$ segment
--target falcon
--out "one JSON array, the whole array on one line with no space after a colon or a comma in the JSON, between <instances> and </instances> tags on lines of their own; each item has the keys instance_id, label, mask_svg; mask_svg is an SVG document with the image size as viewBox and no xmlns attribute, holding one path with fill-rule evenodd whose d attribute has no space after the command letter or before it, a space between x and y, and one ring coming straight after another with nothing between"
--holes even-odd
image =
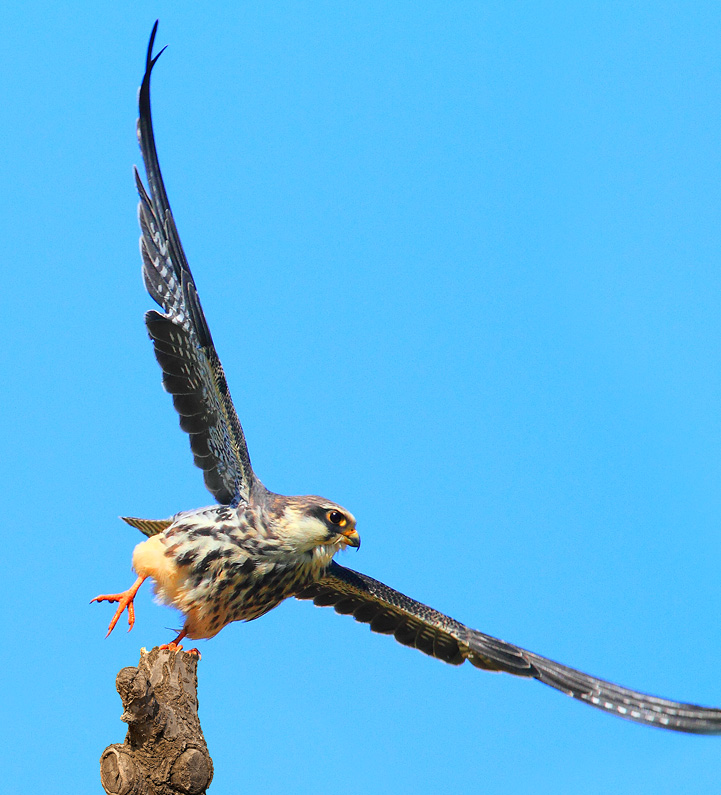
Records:
<instances>
[{"instance_id":1,"label":"falcon","mask_svg":"<svg viewBox=\"0 0 721 795\"><path fill-rule=\"evenodd\" d=\"M159 601L180 610L185 619L183 628L167 648L182 650L181 639L211 638L232 621L257 619L289 596L331 607L406 645L455 666L468 661L475 667L537 680L594 707L638 723L683 732L703 734L721 734L721 710L659 698L604 681L468 627L447 616L333 560L338 550L361 546L354 515L338 504L319 496L285 496L269 491L254 473L245 440L175 224L160 169L153 132L150 101L150 75L161 53L153 57L157 21L148 44L145 72L139 93L138 137L149 186L146 191L136 168L135 179L139 195L140 247L145 287L162 311L147 311L145 321L163 376L164 389L171 394L183 430L188 434L193 457L218 505L180 512L168 519L154 520L124 517L125 521L149 537L134 548L132 563L138 579L123 593L99 595L94 601L119 603L108 630L108 636L126 609L130 630L135 620L133 600L144 580L152 578Z\"/></svg>"}]
</instances>

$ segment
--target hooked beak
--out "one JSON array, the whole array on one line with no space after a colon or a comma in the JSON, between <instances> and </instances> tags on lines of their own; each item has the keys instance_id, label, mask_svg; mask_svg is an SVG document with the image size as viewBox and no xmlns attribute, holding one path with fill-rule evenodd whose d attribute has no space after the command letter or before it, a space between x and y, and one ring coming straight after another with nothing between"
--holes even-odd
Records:
<instances>
[{"instance_id":1,"label":"hooked beak","mask_svg":"<svg viewBox=\"0 0 721 795\"><path fill-rule=\"evenodd\" d=\"M361 542L360 536L354 528L349 530L342 533L343 538L347 546L351 546L357 549L360 548Z\"/></svg>"}]
</instances>

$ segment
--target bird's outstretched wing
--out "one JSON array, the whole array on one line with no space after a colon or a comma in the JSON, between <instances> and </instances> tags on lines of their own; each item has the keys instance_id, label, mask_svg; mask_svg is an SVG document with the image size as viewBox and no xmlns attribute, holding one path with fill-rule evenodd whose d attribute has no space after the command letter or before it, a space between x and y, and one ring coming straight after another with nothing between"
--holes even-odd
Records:
<instances>
[{"instance_id":1,"label":"bird's outstretched wing","mask_svg":"<svg viewBox=\"0 0 721 795\"><path fill-rule=\"evenodd\" d=\"M189 434L195 464L203 470L206 486L219 502L225 504L247 501L255 481L245 440L199 299L193 277L180 241L165 189L155 146L150 105L150 81L152 69L163 50L153 58L152 51L157 28L156 21L148 47L145 73L139 93L138 137L149 185L149 195L135 169L136 184L140 198L139 217L142 234L140 240L145 285L150 295L165 311L147 311L145 320L163 375L164 388L173 396L174 405L180 417L181 428Z\"/></svg>"},{"instance_id":2,"label":"bird's outstretched wing","mask_svg":"<svg viewBox=\"0 0 721 795\"><path fill-rule=\"evenodd\" d=\"M296 595L300 599L311 599L318 606L333 606L338 613L352 615L357 621L369 624L372 631L392 635L400 642L456 666L467 660L477 667L536 679L570 696L605 711L636 722L678 731L702 734L721 734L721 710L667 700L631 690L591 676L470 628L441 613L398 592L378 581L332 562L323 579Z\"/></svg>"}]
</instances>

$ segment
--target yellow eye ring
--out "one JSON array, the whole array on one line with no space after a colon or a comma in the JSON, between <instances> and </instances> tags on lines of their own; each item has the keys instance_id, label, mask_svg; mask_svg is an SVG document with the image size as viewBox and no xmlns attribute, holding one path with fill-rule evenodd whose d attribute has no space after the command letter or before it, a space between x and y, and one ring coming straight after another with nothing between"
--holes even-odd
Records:
<instances>
[{"instance_id":1,"label":"yellow eye ring","mask_svg":"<svg viewBox=\"0 0 721 795\"><path fill-rule=\"evenodd\" d=\"M327 511L326 516L327 520L332 524L342 528L346 526L348 522L346 517L338 510L333 509Z\"/></svg>"}]
</instances>

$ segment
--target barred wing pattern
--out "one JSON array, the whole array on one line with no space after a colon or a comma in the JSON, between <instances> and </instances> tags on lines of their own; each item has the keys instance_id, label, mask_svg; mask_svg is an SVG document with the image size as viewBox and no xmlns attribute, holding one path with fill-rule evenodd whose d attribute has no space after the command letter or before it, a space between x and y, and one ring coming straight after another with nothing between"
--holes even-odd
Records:
<instances>
[{"instance_id":1,"label":"barred wing pattern","mask_svg":"<svg viewBox=\"0 0 721 795\"><path fill-rule=\"evenodd\" d=\"M149 185L149 195L135 169L136 184L140 198L139 213L144 282L151 297L163 308L164 312L148 311L145 320L163 375L164 388L172 395L182 429L188 433L195 464L204 471L205 484L218 502L226 505L248 500L255 480L245 440L197 293L195 283L179 238L163 181L154 140L150 102L150 80L153 67L162 52L153 58L152 50L157 29L157 21L148 46L145 73L139 93L138 137Z\"/></svg>"},{"instance_id":2,"label":"barred wing pattern","mask_svg":"<svg viewBox=\"0 0 721 795\"><path fill-rule=\"evenodd\" d=\"M369 624L372 631L392 635L400 642L453 665L460 665L466 660L478 668L509 673L538 680L572 697L605 711L636 722L678 731L703 734L721 734L721 710L667 700L628 689L591 676L470 628L441 613L398 592L378 581L333 562L322 579L297 595L298 599L311 599L317 606L333 606L338 613L352 615L357 621Z\"/></svg>"}]
</instances>

